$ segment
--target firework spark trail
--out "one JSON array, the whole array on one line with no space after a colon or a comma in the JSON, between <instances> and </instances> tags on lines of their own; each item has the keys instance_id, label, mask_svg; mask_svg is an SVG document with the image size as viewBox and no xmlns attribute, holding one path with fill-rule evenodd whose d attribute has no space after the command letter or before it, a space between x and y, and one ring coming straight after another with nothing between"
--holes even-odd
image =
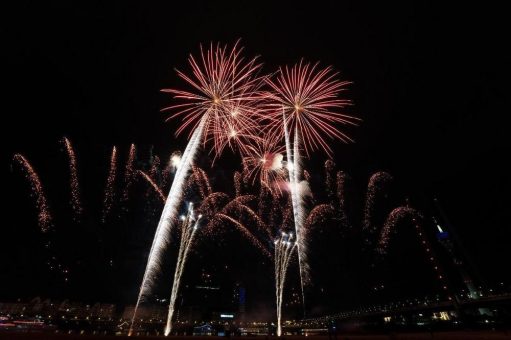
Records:
<instances>
[{"instance_id":1,"label":"firework spark trail","mask_svg":"<svg viewBox=\"0 0 511 340\"><path fill-rule=\"evenodd\" d=\"M386 189L386 187L393 179L391 175L385 172L377 172L371 176L368 185L365 204L364 213L363 230L373 234L376 232L377 227L374 223L374 218L375 206L380 194Z\"/></svg>"},{"instance_id":2,"label":"firework spark trail","mask_svg":"<svg viewBox=\"0 0 511 340\"><path fill-rule=\"evenodd\" d=\"M161 190L158 183L160 178L161 171L160 170L160 160L158 156L154 156L151 162L151 166L148 173L143 173L148 176L155 185ZM148 197L151 195L152 191L151 187L148 187L145 196ZM154 188L152 184L150 185Z\"/></svg>"},{"instance_id":3,"label":"firework spark trail","mask_svg":"<svg viewBox=\"0 0 511 340\"><path fill-rule=\"evenodd\" d=\"M304 229L304 234L308 234L311 231L313 226L319 223L324 223L329 218L334 216L335 210L333 206L329 204L321 204L314 207L310 212L305 222Z\"/></svg>"},{"instance_id":4,"label":"firework spark trail","mask_svg":"<svg viewBox=\"0 0 511 340\"><path fill-rule=\"evenodd\" d=\"M348 217L346 203L346 185L347 175L342 171L338 171L336 177L336 191L340 214L341 222L345 227L349 227L350 223Z\"/></svg>"},{"instance_id":5,"label":"firework spark trail","mask_svg":"<svg viewBox=\"0 0 511 340\"><path fill-rule=\"evenodd\" d=\"M271 230L263 220L250 208L244 204L240 203L233 199L232 204L225 205L227 206L221 211L225 214L229 213L236 216L244 216L248 217L251 221L255 223L259 230L263 231L267 236L271 237Z\"/></svg>"},{"instance_id":6,"label":"firework spark trail","mask_svg":"<svg viewBox=\"0 0 511 340\"><path fill-rule=\"evenodd\" d=\"M236 197L221 206L229 197L225 193L217 192L218 193L213 193L204 200L201 204L199 211L204 217L210 221L207 226L203 230L205 231L212 230L215 225L222 219L231 222L235 221L239 223L235 225L241 231L247 237L247 232L251 234L253 238L257 238L243 224L241 221L242 218L248 218L249 222L256 225L260 229L265 232L267 236L271 236L269 229L255 212L248 206L246 204L254 200L255 196L251 195L247 195ZM260 242L258 243L252 239L250 240L259 247L265 248ZM266 250L265 254L270 254Z\"/></svg>"},{"instance_id":7,"label":"firework spark trail","mask_svg":"<svg viewBox=\"0 0 511 340\"><path fill-rule=\"evenodd\" d=\"M203 169L196 167L194 171L196 171L198 172L198 176L200 177L202 181L201 181L204 188L203 190L209 195L212 193L212 190L210 182L208 177Z\"/></svg>"},{"instance_id":8,"label":"firework spark trail","mask_svg":"<svg viewBox=\"0 0 511 340\"><path fill-rule=\"evenodd\" d=\"M290 196L286 201L286 205L282 213L282 226L285 227L294 228L294 214L292 206L292 201Z\"/></svg>"},{"instance_id":9,"label":"firework spark trail","mask_svg":"<svg viewBox=\"0 0 511 340\"><path fill-rule=\"evenodd\" d=\"M44 233L48 231L51 227L52 220L44 190L42 184L38 175L32 166L29 162L23 155L19 154L15 154L13 158L25 171L25 175L31 186L32 191L35 196L36 200L36 204L38 211L38 222L40 230Z\"/></svg>"},{"instance_id":10,"label":"firework spark trail","mask_svg":"<svg viewBox=\"0 0 511 340\"><path fill-rule=\"evenodd\" d=\"M148 175L152 177L150 178L157 178L158 175L159 177L160 171L160 159L158 156L154 156L152 161L151 163L151 167Z\"/></svg>"},{"instance_id":11,"label":"firework spark trail","mask_svg":"<svg viewBox=\"0 0 511 340\"><path fill-rule=\"evenodd\" d=\"M252 244L260 250L263 254L269 258L271 258L271 254L261 242L252 234L248 228L241 223L235 219L229 216L222 213L219 213L215 215L220 219L226 220L236 227L238 231L240 231L242 235L246 237Z\"/></svg>"},{"instance_id":12,"label":"firework spark trail","mask_svg":"<svg viewBox=\"0 0 511 340\"><path fill-rule=\"evenodd\" d=\"M112 150L110 165L109 171L105 188L104 198L104 202L102 216L102 222L104 223L112 207L114 199L114 187L116 175L117 167L117 151L115 145Z\"/></svg>"},{"instance_id":13,"label":"firework spark trail","mask_svg":"<svg viewBox=\"0 0 511 340\"><path fill-rule=\"evenodd\" d=\"M280 196L276 195L272 195L272 205L270 213L269 221L268 225L277 225L280 217L284 216L285 212L285 208L283 212L282 208L283 208L281 204Z\"/></svg>"},{"instance_id":14,"label":"firework spark trail","mask_svg":"<svg viewBox=\"0 0 511 340\"><path fill-rule=\"evenodd\" d=\"M330 159L326 161L324 165L325 169L325 185L328 198L332 201L335 199L335 179L333 175L335 166L335 163L331 160Z\"/></svg>"},{"instance_id":15,"label":"firework spark trail","mask_svg":"<svg viewBox=\"0 0 511 340\"><path fill-rule=\"evenodd\" d=\"M244 205L249 203L253 201L256 197L256 196L246 194L248 195L244 195L236 197L229 202L229 203L224 206L222 210L223 212L230 211L234 208L235 209L237 205L242 204Z\"/></svg>"},{"instance_id":16,"label":"firework spark trail","mask_svg":"<svg viewBox=\"0 0 511 340\"><path fill-rule=\"evenodd\" d=\"M292 255L298 243L293 242L293 234L282 233L280 237L275 242L275 252L274 256L275 268L275 285L276 291L277 325L277 336L280 337L282 333L281 318L282 320L282 309L283 293L285 285L285 281L287 272Z\"/></svg>"},{"instance_id":17,"label":"firework spark trail","mask_svg":"<svg viewBox=\"0 0 511 340\"><path fill-rule=\"evenodd\" d=\"M235 196L237 197L241 195L242 188L241 187L241 173L237 171L234 174L234 180L235 192Z\"/></svg>"},{"instance_id":18,"label":"firework spark trail","mask_svg":"<svg viewBox=\"0 0 511 340\"><path fill-rule=\"evenodd\" d=\"M242 215L251 219L251 222L255 222L256 226L265 233L269 233L269 229L262 219L246 204L248 204L257 198L253 195L244 195L236 197L223 207L220 213L227 215L227 214L236 216L236 218L241 218Z\"/></svg>"},{"instance_id":19,"label":"firework spark trail","mask_svg":"<svg viewBox=\"0 0 511 340\"><path fill-rule=\"evenodd\" d=\"M300 278L302 297L302 305L305 314L305 304L304 287L307 281L308 267L306 263L306 244L302 234L303 216L303 200L299 186L297 173L300 173L299 136L298 128L296 128L293 148L291 145L290 138L287 126L286 118L284 115L283 119L285 140L287 157L287 165L289 176L292 208L293 214L294 227L296 236L296 240Z\"/></svg>"},{"instance_id":20,"label":"firework spark trail","mask_svg":"<svg viewBox=\"0 0 511 340\"><path fill-rule=\"evenodd\" d=\"M307 252L305 235L303 235L302 230L304 219L304 209L303 192L300 187L299 177L298 176L301 172L301 161L299 152L300 136L298 128L296 128L293 145L293 164L291 173L292 177L291 186L291 191L293 199L292 201L293 205L296 239L298 256L299 268L301 282L302 300L303 309L305 315L305 302L304 287L309 281L309 270L307 260Z\"/></svg>"},{"instance_id":21,"label":"firework spark trail","mask_svg":"<svg viewBox=\"0 0 511 340\"><path fill-rule=\"evenodd\" d=\"M205 122L203 118L192 135L184 152L178 167L167 199L154 237L139 293L132 318L130 329L128 334L131 335L133 331L133 326L137 311L141 301L151 290L155 279L160 269L162 256L170 237L173 220L177 213L177 209L182 197L187 175L191 169L192 163L196 155L201 139Z\"/></svg>"},{"instance_id":22,"label":"firework spark trail","mask_svg":"<svg viewBox=\"0 0 511 340\"><path fill-rule=\"evenodd\" d=\"M271 201L270 198L272 197L271 193L271 189L265 184L261 181L260 193L259 191L258 208L258 214L267 224L269 216L269 211L271 208L270 203L271 205Z\"/></svg>"},{"instance_id":23,"label":"firework spark trail","mask_svg":"<svg viewBox=\"0 0 511 340\"><path fill-rule=\"evenodd\" d=\"M78 177L77 170L77 163L76 156L71 143L69 139L65 137L63 140L69 160L70 177L71 199L71 203L73 210L75 214L75 219L78 221L82 213L82 208L80 196L80 190Z\"/></svg>"},{"instance_id":24,"label":"firework spark trail","mask_svg":"<svg viewBox=\"0 0 511 340\"><path fill-rule=\"evenodd\" d=\"M186 192L191 194L196 192L198 189L198 193L201 199L203 200L212 193L211 185L210 184L209 179L204 171L200 168L192 164L192 174L188 178L186 185Z\"/></svg>"},{"instance_id":25,"label":"firework spark trail","mask_svg":"<svg viewBox=\"0 0 511 340\"><path fill-rule=\"evenodd\" d=\"M122 198L124 202L128 201L129 197L129 190L130 190L135 173L134 169L134 165L136 154L136 149L135 144L131 144L127 164L126 162L125 175L125 185Z\"/></svg>"},{"instance_id":26,"label":"firework spark trail","mask_svg":"<svg viewBox=\"0 0 511 340\"><path fill-rule=\"evenodd\" d=\"M175 303L178 293L181 281L181 277L186 263L187 258L195 237L202 216L200 214L196 219L194 212L192 203L190 203L188 207L188 211L186 216L182 216L181 233L181 238L177 261L169 305L166 327L163 335L167 336L171 333L173 324L172 321L175 309Z\"/></svg>"},{"instance_id":27,"label":"firework spark trail","mask_svg":"<svg viewBox=\"0 0 511 340\"><path fill-rule=\"evenodd\" d=\"M310 173L306 170L304 168L303 173L303 178L304 178L306 182L310 182L311 178L311 177Z\"/></svg>"},{"instance_id":28,"label":"firework spark trail","mask_svg":"<svg viewBox=\"0 0 511 340\"><path fill-rule=\"evenodd\" d=\"M377 253L384 256L387 252L388 245L391 235L395 233L397 224L404 219L409 219L413 220L421 215L414 209L409 207L404 206L393 209L388 216L382 229L378 243L376 249Z\"/></svg>"},{"instance_id":29,"label":"firework spark trail","mask_svg":"<svg viewBox=\"0 0 511 340\"><path fill-rule=\"evenodd\" d=\"M207 219L212 218L215 213L219 210L221 205L225 202L229 200L229 196L222 192L216 192L211 194L203 200L199 208L199 213L203 215Z\"/></svg>"},{"instance_id":30,"label":"firework spark trail","mask_svg":"<svg viewBox=\"0 0 511 340\"><path fill-rule=\"evenodd\" d=\"M190 176L190 179L191 183L195 183L198 186L201 197L203 199L209 195L210 195L212 191L210 183L208 178L204 170L196 166L192 165L192 176Z\"/></svg>"},{"instance_id":31,"label":"firework spark trail","mask_svg":"<svg viewBox=\"0 0 511 340\"><path fill-rule=\"evenodd\" d=\"M301 232L302 215L303 217L302 206L303 200L301 199L297 181L296 173L299 172L299 165L298 142L299 142L298 135L298 130L296 130L293 151L292 155L292 149L285 115L283 110L283 117L284 133L287 157L287 166L289 175L292 209L297 248L299 269L303 308L305 313L305 306L304 287L306 280L306 269L304 249L304 243Z\"/></svg>"},{"instance_id":32,"label":"firework spark trail","mask_svg":"<svg viewBox=\"0 0 511 340\"><path fill-rule=\"evenodd\" d=\"M165 195L159 186L154 181L149 175L144 172L140 170L137 170L137 172L140 176L146 180L158 195L164 204L166 200L167 199Z\"/></svg>"},{"instance_id":33,"label":"firework spark trail","mask_svg":"<svg viewBox=\"0 0 511 340\"><path fill-rule=\"evenodd\" d=\"M170 181L171 173L171 167L169 166L167 166L163 169L162 174L162 188L166 188L168 185Z\"/></svg>"}]
</instances>

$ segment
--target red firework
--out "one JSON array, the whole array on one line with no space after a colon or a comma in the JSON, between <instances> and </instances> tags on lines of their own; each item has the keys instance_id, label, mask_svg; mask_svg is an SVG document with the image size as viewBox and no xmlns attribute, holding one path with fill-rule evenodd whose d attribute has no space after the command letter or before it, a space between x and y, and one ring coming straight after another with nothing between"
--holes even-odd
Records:
<instances>
[{"instance_id":1,"label":"red firework","mask_svg":"<svg viewBox=\"0 0 511 340\"><path fill-rule=\"evenodd\" d=\"M192 75L188 75L178 70L178 76L191 86L191 90L165 89L161 91L172 94L180 103L162 109L176 111L168 118L182 117L182 124L176 132L177 136L188 128L192 133L204 116L206 121L203 137L203 143L211 141L213 145L213 151L217 157L227 145L232 148L237 147L242 151L246 151L246 141L256 135L256 118L258 114L257 103L261 97L255 94L264 83L264 78L258 75L261 65L256 58L248 60L241 56L242 48L236 43L229 51L228 46L212 45L206 50L201 49L200 60L191 55L188 60L191 67Z\"/></svg>"},{"instance_id":2,"label":"red firework","mask_svg":"<svg viewBox=\"0 0 511 340\"><path fill-rule=\"evenodd\" d=\"M48 206L47 200L45 194L42 183L37 173L34 169L30 163L23 155L19 154L14 154L14 160L24 169L25 175L31 186L31 188L36 199L36 203L38 211L38 221L40 229L44 233L49 231L51 227L52 219Z\"/></svg>"},{"instance_id":3,"label":"red firework","mask_svg":"<svg viewBox=\"0 0 511 340\"><path fill-rule=\"evenodd\" d=\"M283 153L285 152L285 147L281 144L277 135L273 133L274 134L268 134L260 140L260 142L251 144L247 147L249 151L246 156L243 157L243 174L246 180L252 180L253 185L257 179L261 184L266 186L274 193L281 193L280 184L285 181L285 172L282 166Z\"/></svg>"},{"instance_id":4,"label":"red firework","mask_svg":"<svg viewBox=\"0 0 511 340\"><path fill-rule=\"evenodd\" d=\"M271 89L266 96L269 113L269 117L275 122L284 120L291 134L299 134L307 155L314 150L322 149L331 157L332 150L326 139L338 138L344 142L353 141L335 126L336 123L355 125L358 119L340 112L344 108L351 104L350 100L340 98L339 95L350 82L337 80L338 73L332 71L331 66L320 70L317 63L313 66L301 62L291 67L280 68L279 72L274 80L268 78L267 83Z\"/></svg>"}]
</instances>

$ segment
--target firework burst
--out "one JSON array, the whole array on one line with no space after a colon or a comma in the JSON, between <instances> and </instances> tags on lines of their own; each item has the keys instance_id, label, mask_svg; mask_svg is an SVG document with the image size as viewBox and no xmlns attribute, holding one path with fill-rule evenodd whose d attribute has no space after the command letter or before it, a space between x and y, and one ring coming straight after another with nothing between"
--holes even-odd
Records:
<instances>
[{"instance_id":1,"label":"firework burst","mask_svg":"<svg viewBox=\"0 0 511 340\"><path fill-rule=\"evenodd\" d=\"M266 95L269 118L275 122L280 122L283 114L289 130L291 134L300 133L305 151L308 156L312 150L322 149L331 157L332 151L327 139L337 138L345 142L352 140L335 126L336 123L347 125L356 125L358 119L340 112L344 108L352 102L348 100L339 98L339 94L344 91L349 82L337 80L338 73L333 72L331 68L319 69L318 64L312 65L301 62L291 67L282 67L274 80L267 78L267 83L271 89Z\"/></svg>"},{"instance_id":2,"label":"firework burst","mask_svg":"<svg viewBox=\"0 0 511 340\"><path fill-rule=\"evenodd\" d=\"M281 186L285 181L285 173L282 162L285 147L280 143L277 134L266 134L259 142L248 145L249 152L243 157L243 174L246 181L252 181L253 185L257 180L263 186L267 186L274 194L282 194Z\"/></svg>"},{"instance_id":3,"label":"firework burst","mask_svg":"<svg viewBox=\"0 0 511 340\"><path fill-rule=\"evenodd\" d=\"M230 50L225 46L211 44L205 52L202 47L199 60L191 54L188 60L192 70L192 77L178 70L178 76L191 86L191 90L165 89L161 91L174 95L180 103L164 108L164 111L170 110L176 112L168 118L182 117L183 123L176 132L177 136L187 129L194 131L198 125L200 120L204 118L203 144L211 140L215 157L219 156L226 146L236 147L245 152L246 140L256 136L257 125L255 120L259 112L257 104L262 98L255 94L264 83L263 78L258 76L261 65L257 62L257 58L246 60L240 53L244 50L236 43Z\"/></svg>"}]
</instances>

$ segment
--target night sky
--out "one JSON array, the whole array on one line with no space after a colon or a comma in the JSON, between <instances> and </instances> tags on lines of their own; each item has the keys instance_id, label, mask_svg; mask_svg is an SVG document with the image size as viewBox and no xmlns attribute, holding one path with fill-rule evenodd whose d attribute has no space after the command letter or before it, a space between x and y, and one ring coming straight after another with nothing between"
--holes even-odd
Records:
<instances>
[{"instance_id":1,"label":"night sky","mask_svg":"<svg viewBox=\"0 0 511 340\"><path fill-rule=\"evenodd\" d=\"M167 157L172 151L185 147L186 139L173 136L179 121L164 122L166 116L159 110L172 101L159 89L183 86L173 68L187 69L186 59L189 52L196 53L200 43L219 42L232 43L241 38L247 55L260 55L266 72L301 59L333 66L344 79L353 81L347 94L356 104L347 111L363 120L359 127L345 130L357 143L346 145L334 142L336 165L352 175L358 198L363 197L369 175L381 169L393 174L403 205L405 197L419 209L425 209L437 198L484 278L490 282L510 281L511 276L507 266L511 233L508 214L511 188L509 159L510 61L505 10L484 5L468 7L416 2L364 4L335 1L300 4L296 2L232 1L139 2L129 5L125 2L91 3L17 1L2 11L2 146L1 161L3 202L0 252L3 265L1 298L59 295L46 282L36 259L40 245L33 205L28 186L12 161L13 154L19 152L25 155L39 172L60 231L58 242L74 242L60 248L61 254L80 252L76 256L93 268L93 260L83 255L88 251L96 257L94 238L98 228L91 216L80 227L69 222L66 158L58 141L65 135L72 140L77 154L84 206L88 216L97 215L101 208L102 192L106 178L111 147L117 144L122 159L126 158L130 143L136 143L140 150L139 159L147 158L152 145L156 154ZM94 299L96 295L106 302L113 287L103 291L101 281L120 282L122 293L110 300L133 303L143 268L143 259L135 264L131 275L120 274L100 275L90 268L91 281L74 283L73 298ZM218 178L241 167L236 156L226 155L210 172ZM324 154L316 153L305 163L314 177L322 177ZM242 250L247 262L260 262L255 254ZM249 270L240 271L231 281L250 276ZM150 242L156 225L148 225L146 231ZM231 256L239 248L227 246ZM199 274L201 266L197 263L191 265ZM103 242L117 243L110 237ZM116 256L123 258L120 249Z\"/></svg>"}]
</instances>

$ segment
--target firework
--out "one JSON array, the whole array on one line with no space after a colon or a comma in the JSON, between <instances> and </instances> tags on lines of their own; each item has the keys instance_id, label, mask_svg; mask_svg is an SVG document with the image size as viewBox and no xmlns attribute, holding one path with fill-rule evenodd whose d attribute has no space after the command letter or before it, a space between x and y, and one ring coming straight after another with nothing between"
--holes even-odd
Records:
<instances>
[{"instance_id":1,"label":"firework","mask_svg":"<svg viewBox=\"0 0 511 340\"><path fill-rule=\"evenodd\" d=\"M304 207L303 197L299 191L301 158L299 152L302 145L307 156L312 150L321 149L331 156L332 151L325 138L337 138L343 141L351 141L351 139L333 124L338 123L355 125L358 119L338 112L351 102L337 97L349 82L341 82L336 79L337 74L332 72L330 67L321 70L317 69L317 64L313 66L301 62L290 69L286 67L281 69L275 80L267 79L268 84L272 90L266 96L270 120L274 122L282 121L283 129L279 128L277 123L277 131L283 131L285 141L292 202L302 290L302 298L305 306L304 289L304 284L308 279L305 241L301 229L303 225Z\"/></svg>"},{"instance_id":2,"label":"firework","mask_svg":"<svg viewBox=\"0 0 511 340\"><path fill-rule=\"evenodd\" d=\"M236 45L232 48L231 52L227 52L227 47L212 46L204 52L201 47L201 59L198 63L191 54L189 60L193 76L189 76L178 70L178 75L193 88L193 92L174 89L161 90L174 95L181 103L162 109L177 111L168 118L182 117L183 123L176 132L177 136L186 129L190 129L190 140L181 158L154 238L144 276L134 312L132 324L141 300L150 290L153 281L158 271L164 246L169 239L173 221L177 212L177 207L182 197L187 175L194 159L199 145L204 144L209 140L213 140L213 149L217 157L231 138L232 132L231 127L245 134L247 130L256 128L253 116L257 111L254 105L257 97L252 94L262 85L262 79L255 75L260 68L255 59L246 62L241 55L241 49Z\"/></svg>"},{"instance_id":3,"label":"firework","mask_svg":"<svg viewBox=\"0 0 511 340\"><path fill-rule=\"evenodd\" d=\"M171 154L171 155L167 164L164 169L162 173L162 188L166 188L168 185L170 181L171 173L175 173L181 161L181 159L182 155L180 151L176 151Z\"/></svg>"},{"instance_id":4,"label":"firework","mask_svg":"<svg viewBox=\"0 0 511 340\"><path fill-rule=\"evenodd\" d=\"M310 182L311 178L311 177L310 173L306 170L304 168L303 173L303 178L304 178L306 182Z\"/></svg>"},{"instance_id":5,"label":"firework","mask_svg":"<svg viewBox=\"0 0 511 340\"><path fill-rule=\"evenodd\" d=\"M204 120L204 126L202 140L204 144L210 140L213 145L213 150L216 158L227 145L232 146L236 145L243 151L245 147L246 140L256 135L256 118L259 111L257 104L260 99L255 93L264 84L263 77L258 76L261 64L257 63L257 58L247 60L241 55L242 49L236 43L229 52L228 46L212 45L205 51L201 48L200 60L191 55L188 60L192 70L192 77L180 71L177 71L179 77L191 86L192 90L163 89L163 92L172 94L181 102L163 109L176 111L168 118L182 117L183 123L176 132L177 135L188 129L195 131L200 121Z\"/></svg>"},{"instance_id":6,"label":"firework","mask_svg":"<svg viewBox=\"0 0 511 340\"><path fill-rule=\"evenodd\" d=\"M128 159L126 164L124 177L125 181L125 185L122 197L123 201L127 201L129 198L129 191L131 187L134 178L135 172L134 168L134 164L136 156L136 149L135 144L131 144Z\"/></svg>"},{"instance_id":7,"label":"firework","mask_svg":"<svg viewBox=\"0 0 511 340\"><path fill-rule=\"evenodd\" d=\"M296 246L296 242L293 241L293 233L289 234L282 232L280 237L275 240L274 243L275 251L274 249L275 275L276 301L277 323L277 336L281 337L282 331L281 321L282 313L282 302L286 276L289 264Z\"/></svg>"},{"instance_id":8,"label":"firework","mask_svg":"<svg viewBox=\"0 0 511 340\"><path fill-rule=\"evenodd\" d=\"M66 151L69 158L70 179L71 197L71 203L76 219L79 219L82 213L82 209L80 195L80 190L77 171L77 165L76 156L71 143L68 138L63 138L63 142L65 146Z\"/></svg>"},{"instance_id":9,"label":"firework","mask_svg":"<svg viewBox=\"0 0 511 340\"><path fill-rule=\"evenodd\" d=\"M310 212L305 222L304 229L304 233L309 233L312 229L312 227L318 224L326 222L330 218L334 217L335 213L335 210L333 206L329 204L321 204L314 207Z\"/></svg>"},{"instance_id":10,"label":"firework","mask_svg":"<svg viewBox=\"0 0 511 340\"><path fill-rule=\"evenodd\" d=\"M349 227L349 223L346 204L346 186L347 176L343 171L338 171L336 177L336 190L339 207L341 223L342 223L344 227Z\"/></svg>"},{"instance_id":11,"label":"firework","mask_svg":"<svg viewBox=\"0 0 511 340\"><path fill-rule=\"evenodd\" d=\"M112 207L114 199L114 187L116 175L117 167L117 151L115 145L112 149L112 152L110 162L110 166L106 184L105 188L104 199L103 211L102 216L102 220L104 223Z\"/></svg>"},{"instance_id":12,"label":"firework","mask_svg":"<svg viewBox=\"0 0 511 340\"><path fill-rule=\"evenodd\" d=\"M393 179L391 175L385 172L377 172L371 176L369 181L367 190L365 206L364 211L364 216L363 229L371 234L375 233L377 228L374 224L374 215L376 203L381 194L385 191L386 187L391 183Z\"/></svg>"},{"instance_id":13,"label":"firework","mask_svg":"<svg viewBox=\"0 0 511 340\"><path fill-rule=\"evenodd\" d=\"M150 184L150 185L158 195L163 202L164 204L166 200L166 197L162 190L161 189L157 184L149 175L144 172L140 170L137 170L137 172L142 178L146 180L146 182Z\"/></svg>"},{"instance_id":14,"label":"firework","mask_svg":"<svg viewBox=\"0 0 511 340\"><path fill-rule=\"evenodd\" d=\"M284 145L281 145L276 134L267 134L258 142L248 145L248 153L243 158L243 175L246 181L252 180L252 185L257 180L261 185L266 187L276 194L281 194L281 185L285 180L285 174L282 163L283 157L282 153L285 151Z\"/></svg>"},{"instance_id":15,"label":"firework","mask_svg":"<svg viewBox=\"0 0 511 340\"><path fill-rule=\"evenodd\" d=\"M391 212L388 216L382 229L377 247L377 252L382 255L386 255L388 245L391 235L395 233L397 224L406 219L410 219L413 221L420 216L415 209L407 207L398 207L391 211Z\"/></svg>"},{"instance_id":16,"label":"firework","mask_svg":"<svg viewBox=\"0 0 511 340\"><path fill-rule=\"evenodd\" d=\"M187 258L195 237L202 215L195 216L192 203L189 203L186 217L185 215L181 216L182 223L181 224L181 237L173 283L169 305L169 309L164 333L167 337L172 330L172 320L175 309L175 303L181 281L181 277L186 263Z\"/></svg>"},{"instance_id":17,"label":"firework","mask_svg":"<svg viewBox=\"0 0 511 340\"><path fill-rule=\"evenodd\" d=\"M222 207L224 207L229 200L229 196L222 192L216 192L211 194L203 200L201 204L199 209L199 213L203 215L207 220L213 218L214 214L218 212Z\"/></svg>"},{"instance_id":18,"label":"firework","mask_svg":"<svg viewBox=\"0 0 511 340\"><path fill-rule=\"evenodd\" d=\"M241 188L242 183L241 176L242 176L240 172L236 171L234 174L233 179L234 179L235 195L237 197L241 195L241 194L242 186Z\"/></svg>"},{"instance_id":19,"label":"firework","mask_svg":"<svg viewBox=\"0 0 511 340\"><path fill-rule=\"evenodd\" d=\"M305 305L304 286L309 279L308 274L307 256L306 241L302 234L302 229L304 221L304 202L299 180L301 161L299 153L300 137L299 131L297 129L294 136L294 141L291 146L290 137L286 120L285 114L283 111L283 120L285 140L287 159L287 167L289 175L289 186L291 195L291 199L298 255L298 260L302 297L303 309L305 315Z\"/></svg>"},{"instance_id":20,"label":"firework","mask_svg":"<svg viewBox=\"0 0 511 340\"><path fill-rule=\"evenodd\" d=\"M308 277L306 270L306 252L305 241L301 234L304 213L303 198L299 191L299 179L301 158L299 152L302 145L307 155L313 150L322 149L330 156L332 151L325 138L337 138L343 141L352 141L333 124L338 123L355 125L358 119L338 112L351 102L337 97L349 82L341 82L336 79L337 74L332 72L330 67L321 70L317 69L317 64L313 66L301 62L291 68L286 67L281 69L275 80L267 79L268 84L272 90L266 96L270 119L274 122L282 121L283 129L277 128L277 131L283 131L285 141L294 219L303 300L303 286Z\"/></svg>"},{"instance_id":21,"label":"firework","mask_svg":"<svg viewBox=\"0 0 511 340\"><path fill-rule=\"evenodd\" d=\"M181 200L188 173L189 172L199 146L204 126L205 119L202 119L193 134L182 156L173 181L172 185L156 230L139 292L132 319L129 334L132 334L134 322L138 308L143 298L151 291L155 279L160 270L161 259L166 246L170 238L172 226L177 212L178 206Z\"/></svg>"},{"instance_id":22,"label":"firework","mask_svg":"<svg viewBox=\"0 0 511 340\"><path fill-rule=\"evenodd\" d=\"M249 229L237 220L229 216L219 212L216 216L219 220L223 220L232 224L244 236L257 248L263 253L266 257L271 258L271 254L263 244L260 240L251 233Z\"/></svg>"},{"instance_id":23,"label":"firework","mask_svg":"<svg viewBox=\"0 0 511 340\"><path fill-rule=\"evenodd\" d=\"M161 173L160 168L160 158L157 156L152 157L151 166L148 174L153 180L158 181L159 181Z\"/></svg>"},{"instance_id":24,"label":"firework","mask_svg":"<svg viewBox=\"0 0 511 340\"><path fill-rule=\"evenodd\" d=\"M338 73L333 72L331 68L319 69L318 64L312 65L301 62L290 68L282 67L274 80L267 78L267 83L272 90L266 94L267 104L270 119L277 122L281 121L282 113L285 118L285 122L291 134L295 134L299 132L303 141L303 146L307 155L314 150L321 149L331 156L333 151L326 139L337 138L345 142L352 140L335 126L336 123L354 125L358 122L358 119L340 112L344 108L352 102L348 100L339 98L339 94L344 91L349 82L337 80Z\"/></svg>"},{"instance_id":25,"label":"firework","mask_svg":"<svg viewBox=\"0 0 511 340\"><path fill-rule=\"evenodd\" d=\"M232 225L257 248L268 257L271 256L269 252L266 248L250 231L246 226L237 219L232 217L234 213L238 216L246 215L250 218L254 219L256 223L261 222L253 211L243 204L248 202L254 198L253 196L242 196L235 198L227 203L221 210L220 207L228 198L226 194L218 192L209 195L201 202L198 212L205 212L206 216L201 213L196 218L194 212L192 203L188 203L188 211L186 216L181 216L181 237L171 296L169 306L169 310L164 334L167 336L172 330L173 325L172 320L175 309L175 303L180 285L182 275L188 255L194 241L197 237L196 232L199 227L199 220L210 220L203 229L203 233L212 232L219 227L225 227L225 223Z\"/></svg>"},{"instance_id":26,"label":"firework","mask_svg":"<svg viewBox=\"0 0 511 340\"><path fill-rule=\"evenodd\" d=\"M182 153L180 151L176 151L174 152L173 152L170 158L170 160L169 165L175 170L178 168L181 162L182 157Z\"/></svg>"},{"instance_id":27,"label":"firework","mask_svg":"<svg viewBox=\"0 0 511 340\"><path fill-rule=\"evenodd\" d=\"M269 236L271 235L271 231L265 222L261 219L259 215L255 213L252 209L245 205L254 198L250 195L245 196L240 196L234 199L230 202L222 209L221 213L239 217L240 220L242 216L248 220L248 222L254 223L263 233Z\"/></svg>"},{"instance_id":28,"label":"firework","mask_svg":"<svg viewBox=\"0 0 511 340\"><path fill-rule=\"evenodd\" d=\"M192 164L192 172L187 181L186 186L185 185L187 194L198 193L201 199L205 199L211 192L211 188L208 177L204 171L200 168Z\"/></svg>"},{"instance_id":29,"label":"firework","mask_svg":"<svg viewBox=\"0 0 511 340\"><path fill-rule=\"evenodd\" d=\"M334 177L335 163L331 160L330 159L325 162L324 166L325 170L325 184L327 195L330 200L334 200L335 194L335 179Z\"/></svg>"},{"instance_id":30,"label":"firework","mask_svg":"<svg viewBox=\"0 0 511 340\"><path fill-rule=\"evenodd\" d=\"M266 223L269 219L271 213L272 193L270 188L263 184L260 188L258 203L258 213L261 217Z\"/></svg>"},{"instance_id":31,"label":"firework","mask_svg":"<svg viewBox=\"0 0 511 340\"><path fill-rule=\"evenodd\" d=\"M38 222L40 229L43 233L47 232L51 228L51 224L52 218L49 209L43 186L38 175L32 166L29 162L23 155L19 154L15 154L13 158L23 169L25 172L26 177L29 182L31 186L32 191L35 196L36 200L36 204L38 211Z\"/></svg>"},{"instance_id":32,"label":"firework","mask_svg":"<svg viewBox=\"0 0 511 340\"><path fill-rule=\"evenodd\" d=\"M209 179L206 174L204 170L198 167L194 166L192 166L192 170L193 176L198 184L201 195L204 198L209 195L210 195L212 191Z\"/></svg>"}]
</instances>

